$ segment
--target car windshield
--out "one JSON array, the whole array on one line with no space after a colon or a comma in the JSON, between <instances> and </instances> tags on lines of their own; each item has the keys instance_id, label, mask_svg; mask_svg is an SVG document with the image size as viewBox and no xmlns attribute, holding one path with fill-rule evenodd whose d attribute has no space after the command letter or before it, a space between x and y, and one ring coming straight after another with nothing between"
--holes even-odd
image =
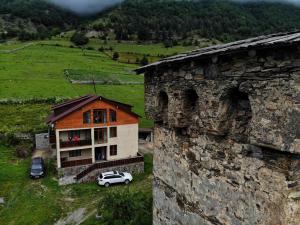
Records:
<instances>
[{"instance_id":1,"label":"car windshield","mask_svg":"<svg viewBox=\"0 0 300 225\"><path fill-rule=\"evenodd\" d=\"M39 164L32 164L32 165L31 169L34 170L41 170L42 168L43 167Z\"/></svg>"},{"instance_id":2,"label":"car windshield","mask_svg":"<svg viewBox=\"0 0 300 225\"><path fill-rule=\"evenodd\" d=\"M120 175L124 177L124 173L119 173Z\"/></svg>"},{"instance_id":3,"label":"car windshield","mask_svg":"<svg viewBox=\"0 0 300 225\"><path fill-rule=\"evenodd\" d=\"M100 177L101 180L103 177L101 173L99 177Z\"/></svg>"}]
</instances>

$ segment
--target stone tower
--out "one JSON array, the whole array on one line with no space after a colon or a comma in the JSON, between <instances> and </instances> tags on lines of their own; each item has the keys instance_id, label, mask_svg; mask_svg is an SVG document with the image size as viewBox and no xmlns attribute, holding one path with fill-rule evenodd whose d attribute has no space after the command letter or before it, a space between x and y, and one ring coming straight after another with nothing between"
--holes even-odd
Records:
<instances>
[{"instance_id":1,"label":"stone tower","mask_svg":"<svg viewBox=\"0 0 300 225\"><path fill-rule=\"evenodd\" d=\"M259 37L222 45L215 46L168 58L138 69L137 73L145 73L145 96L147 116L155 121L154 184L154 224L171 225L179 224L184 225L299 225L300 219L300 155L300 33L286 33Z\"/></svg>"}]
</instances>

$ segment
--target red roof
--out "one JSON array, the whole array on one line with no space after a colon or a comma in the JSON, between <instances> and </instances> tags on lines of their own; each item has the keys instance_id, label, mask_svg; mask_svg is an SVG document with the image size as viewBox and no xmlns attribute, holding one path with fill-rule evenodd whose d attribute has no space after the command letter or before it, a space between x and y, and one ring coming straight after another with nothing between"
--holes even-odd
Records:
<instances>
[{"instance_id":1,"label":"red roof","mask_svg":"<svg viewBox=\"0 0 300 225\"><path fill-rule=\"evenodd\" d=\"M101 96L94 95L88 94L89 95L82 96L78 98L66 101L60 104L59 104L52 106L53 113L46 118L46 123L53 123L62 118L68 115L94 101L98 99L99 100L103 101L116 106L124 111L137 117L141 117L139 115L131 111L133 106L119 102L112 100L107 99Z\"/></svg>"}]
</instances>

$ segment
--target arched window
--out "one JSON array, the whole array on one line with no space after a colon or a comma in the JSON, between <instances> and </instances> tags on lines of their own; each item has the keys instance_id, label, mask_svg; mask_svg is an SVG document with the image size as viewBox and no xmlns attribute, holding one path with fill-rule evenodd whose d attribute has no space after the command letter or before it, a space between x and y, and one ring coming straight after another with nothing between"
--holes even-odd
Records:
<instances>
[{"instance_id":1,"label":"arched window","mask_svg":"<svg viewBox=\"0 0 300 225\"><path fill-rule=\"evenodd\" d=\"M160 91L158 98L158 106L157 104L158 109L159 117L158 119L163 121L166 122L167 122L168 116L168 105L169 101L167 93L164 91Z\"/></svg>"},{"instance_id":2,"label":"arched window","mask_svg":"<svg viewBox=\"0 0 300 225\"><path fill-rule=\"evenodd\" d=\"M159 111L162 112L166 110L167 110L168 106L168 96L166 92L162 91L159 94L158 103Z\"/></svg>"},{"instance_id":3,"label":"arched window","mask_svg":"<svg viewBox=\"0 0 300 225\"><path fill-rule=\"evenodd\" d=\"M184 106L185 110L188 110L186 111L191 112L197 109L198 107L198 101L199 97L197 93L194 89L189 89L185 91L184 96Z\"/></svg>"},{"instance_id":4,"label":"arched window","mask_svg":"<svg viewBox=\"0 0 300 225\"><path fill-rule=\"evenodd\" d=\"M249 138L250 130L250 122L252 117L252 113L251 106L248 94L240 91L237 87L229 91L225 96L223 96L221 101L223 105L223 109L227 109L224 112L222 121L224 121L220 125L224 131L234 139L242 143L247 143Z\"/></svg>"}]
</instances>

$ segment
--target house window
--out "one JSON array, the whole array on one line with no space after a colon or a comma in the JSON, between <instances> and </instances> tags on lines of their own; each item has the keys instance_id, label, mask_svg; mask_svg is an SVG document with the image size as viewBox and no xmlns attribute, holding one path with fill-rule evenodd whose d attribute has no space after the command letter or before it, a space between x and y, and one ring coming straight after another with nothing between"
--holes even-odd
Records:
<instances>
[{"instance_id":1,"label":"house window","mask_svg":"<svg viewBox=\"0 0 300 225\"><path fill-rule=\"evenodd\" d=\"M110 109L110 122L116 122L117 121L117 117L116 112L115 110Z\"/></svg>"},{"instance_id":2,"label":"house window","mask_svg":"<svg viewBox=\"0 0 300 225\"><path fill-rule=\"evenodd\" d=\"M86 111L88 112L84 112L83 115L83 123L86 124L90 124L91 122L91 111Z\"/></svg>"},{"instance_id":3,"label":"house window","mask_svg":"<svg viewBox=\"0 0 300 225\"><path fill-rule=\"evenodd\" d=\"M81 156L81 150L76 150L72 151L69 151L69 157L77 157Z\"/></svg>"},{"instance_id":4,"label":"house window","mask_svg":"<svg viewBox=\"0 0 300 225\"><path fill-rule=\"evenodd\" d=\"M110 148L110 155L113 156L117 155L117 145L111 145Z\"/></svg>"},{"instance_id":5,"label":"house window","mask_svg":"<svg viewBox=\"0 0 300 225\"><path fill-rule=\"evenodd\" d=\"M117 137L117 127L110 127L110 138L112 138Z\"/></svg>"},{"instance_id":6,"label":"house window","mask_svg":"<svg viewBox=\"0 0 300 225\"><path fill-rule=\"evenodd\" d=\"M79 140L80 138L80 131L78 130L71 130L73 131L68 131L68 140L70 141L75 140Z\"/></svg>"},{"instance_id":7,"label":"house window","mask_svg":"<svg viewBox=\"0 0 300 225\"><path fill-rule=\"evenodd\" d=\"M107 119L106 110L100 109L102 110L94 110L94 123L99 124L108 122L107 121Z\"/></svg>"},{"instance_id":8,"label":"house window","mask_svg":"<svg viewBox=\"0 0 300 225\"><path fill-rule=\"evenodd\" d=\"M94 139L96 144L106 143L107 141L107 128L96 128L94 132Z\"/></svg>"}]
</instances>

